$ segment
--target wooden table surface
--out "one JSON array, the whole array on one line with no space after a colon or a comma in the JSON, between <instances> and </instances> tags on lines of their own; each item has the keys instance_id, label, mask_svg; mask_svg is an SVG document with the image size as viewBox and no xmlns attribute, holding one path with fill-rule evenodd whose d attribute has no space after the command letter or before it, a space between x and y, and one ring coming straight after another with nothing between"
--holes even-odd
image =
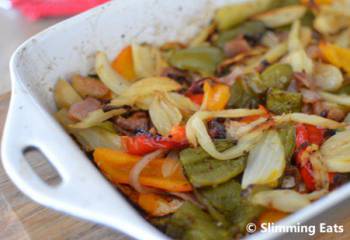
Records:
<instances>
[{"instance_id":1,"label":"wooden table surface","mask_svg":"<svg viewBox=\"0 0 350 240\"><path fill-rule=\"evenodd\" d=\"M126 237L117 233L110 229L65 215L38 205L20 192L8 178L1 164L0 165L0 239L13 240L68 240L126 240ZM350 218L346 218L343 222L345 231L343 234L320 234L316 237L312 237L312 239L322 240L331 239L343 240L350 239ZM0 96L0 136L2 136L2 131L9 103L10 93ZM49 171L39 160L38 162L32 162L32 165L39 171L41 176L48 175Z\"/></svg>"}]
</instances>

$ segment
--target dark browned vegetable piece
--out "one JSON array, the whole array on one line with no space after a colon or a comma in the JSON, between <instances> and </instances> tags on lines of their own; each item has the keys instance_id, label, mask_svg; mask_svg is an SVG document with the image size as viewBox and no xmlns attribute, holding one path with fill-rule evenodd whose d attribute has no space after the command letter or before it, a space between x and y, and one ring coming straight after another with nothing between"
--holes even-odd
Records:
<instances>
[{"instance_id":1,"label":"dark browned vegetable piece","mask_svg":"<svg viewBox=\"0 0 350 240\"><path fill-rule=\"evenodd\" d=\"M167 224L166 230L166 234L170 236L175 239L197 240L201 239L210 240L227 240L232 239L232 234L227 230L223 228L218 226L216 222L212 219L210 215L205 212L195 205L189 202L185 202L174 214L170 219Z\"/></svg>"}]
</instances>

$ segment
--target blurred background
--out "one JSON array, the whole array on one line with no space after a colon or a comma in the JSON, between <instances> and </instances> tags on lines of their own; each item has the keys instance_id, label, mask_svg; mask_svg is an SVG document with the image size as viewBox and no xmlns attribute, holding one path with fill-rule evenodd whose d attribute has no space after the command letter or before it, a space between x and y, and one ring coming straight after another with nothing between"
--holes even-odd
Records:
<instances>
[{"instance_id":1,"label":"blurred background","mask_svg":"<svg viewBox=\"0 0 350 240\"><path fill-rule=\"evenodd\" d=\"M100 4L107 2L109 0L0 0L0 77L0 95L10 91L9 61L13 52L20 44L31 36L58 22L63 20L68 17L77 14Z\"/></svg>"}]
</instances>

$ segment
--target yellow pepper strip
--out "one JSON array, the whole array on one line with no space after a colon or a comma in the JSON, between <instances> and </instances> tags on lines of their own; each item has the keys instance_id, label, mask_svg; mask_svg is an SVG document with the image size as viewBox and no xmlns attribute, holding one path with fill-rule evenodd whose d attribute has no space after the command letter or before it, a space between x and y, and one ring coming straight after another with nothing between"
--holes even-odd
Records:
<instances>
[{"instance_id":1,"label":"yellow pepper strip","mask_svg":"<svg viewBox=\"0 0 350 240\"><path fill-rule=\"evenodd\" d=\"M307 5L311 2L313 2L317 4L318 5L328 5L333 3L333 0L312 0L314 1L306 0L301 0L301 3L305 5Z\"/></svg>"},{"instance_id":2,"label":"yellow pepper strip","mask_svg":"<svg viewBox=\"0 0 350 240\"><path fill-rule=\"evenodd\" d=\"M137 77L136 76L134 69L134 66L132 54L132 47L129 45L122 50L112 63L112 68L120 74L124 78L128 80L133 80Z\"/></svg>"},{"instance_id":3,"label":"yellow pepper strip","mask_svg":"<svg viewBox=\"0 0 350 240\"><path fill-rule=\"evenodd\" d=\"M124 152L106 148L96 148L93 155L97 165L108 179L115 184L129 184L129 173L133 167L142 157L129 154ZM192 186L184 176L181 168L176 169L170 176L164 177L161 171L164 159L154 159L145 167L140 175L139 181L142 185L172 192L185 192L192 191Z\"/></svg>"},{"instance_id":4,"label":"yellow pepper strip","mask_svg":"<svg viewBox=\"0 0 350 240\"><path fill-rule=\"evenodd\" d=\"M350 49L344 48L339 47L333 44L321 42L319 47L324 58L330 63L338 67L343 69L348 73L350 73Z\"/></svg>"},{"instance_id":5,"label":"yellow pepper strip","mask_svg":"<svg viewBox=\"0 0 350 240\"><path fill-rule=\"evenodd\" d=\"M204 84L204 97L202 105L202 109L213 111L223 110L228 102L230 97L230 90L228 86L224 84L216 83L212 86L207 80Z\"/></svg>"}]
</instances>

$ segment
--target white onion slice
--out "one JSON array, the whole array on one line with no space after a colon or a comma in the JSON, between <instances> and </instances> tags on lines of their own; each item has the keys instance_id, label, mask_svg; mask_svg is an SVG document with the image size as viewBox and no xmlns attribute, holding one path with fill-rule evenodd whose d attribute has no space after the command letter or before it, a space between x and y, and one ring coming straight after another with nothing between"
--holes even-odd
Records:
<instances>
[{"instance_id":1,"label":"white onion slice","mask_svg":"<svg viewBox=\"0 0 350 240\"><path fill-rule=\"evenodd\" d=\"M129 183L136 191L141 192L148 192L148 190L142 186L141 185L139 181L139 177L143 169L153 160L157 158L162 156L164 154L165 150L161 149L158 150L153 152L146 155L134 165L129 174Z\"/></svg>"},{"instance_id":2,"label":"white onion slice","mask_svg":"<svg viewBox=\"0 0 350 240\"><path fill-rule=\"evenodd\" d=\"M104 52L98 52L96 56L96 61L95 66L96 72L103 83L113 92L118 95L122 94L128 87L131 83L124 79L115 71L114 71L109 62L107 56Z\"/></svg>"},{"instance_id":3,"label":"white onion slice","mask_svg":"<svg viewBox=\"0 0 350 240\"><path fill-rule=\"evenodd\" d=\"M197 146L196 132L193 128L193 120L197 119L202 120L200 121L205 120L209 118L237 118L255 115L259 115L264 114L264 111L260 109L252 109L254 110L246 109L230 109L232 110L214 111L199 111L194 114L187 122L186 127L186 136L188 140L193 146Z\"/></svg>"},{"instance_id":4,"label":"white onion slice","mask_svg":"<svg viewBox=\"0 0 350 240\"><path fill-rule=\"evenodd\" d=\"M318 191L308 194L302 194L293 190L271 190L259 192L252 197L252 202L266 207L289 213L297 211L305 207L311 203L311 201L318 199L328 192L326 190L322 190Z\"/></svg>"},{"instance_id":5,"label":"white onion slice","mask_svg":"<svg viewBox=\"0 0 350 240\"><path fill-rule=\"evenodd\" d=\"M204 206L199 203L192 194L188 193L173 192L169 192L169 194L173 195L185 201L188 201L196 205L201 208L204 208Z\"/></svg>"},{"instance_id":6,"label":"white onion slice","mask_svg":"<svg viewBox=\"0 0 350 240\"><path fill-rule=\"evenodd\" d=\"M330 138L325 142L322 145L320 150L329 171L336 172L350 172L350 130L346 130L348 131L339 132L335 135Z\"/></svg>"},{"instance_id":7,"label":"white onion slice","mask_svg":"<svg viewBox=\"0 0 350 240\"><path fill-rule=\"evenodd\" d=\"M287 114L279 116L274 116L273 118L277 125L278 124L283 124L289 122L295 122L307 124L331 129L335 129L343 127L345 125L342 123L336 122L336 121L321 117L320 116L301 113L290 113L292 114Z\"/></svg>"},{"instance_id":8,"label":"white onion slice","mask_svg":"<svg viewBox=\"0 0 350 240\"><path fill-rule=\"evenodd\" d=\"M322 90L329 91L334 91L338 89L342 86L344 79L342 73L339 68L329 64L320 63L316 63L318 64L315 64L314 75L316 85L322 89Z\"/></svg>"},{"instance_id":9,"label":"white onion slice","mask_svg":"<svg viewBox=\"0 0 350 240\"><path fill-rule=\"evenodd\" d=\"M79 122L78 123L69 125L69 127L79 129L84 129L92 127L97 125L115 116L121 115L121 114L125 113L125 110L123 109L118 109L106 112L105 112L101 109L99 109L95 111L89 113L86 118Z\"/></svg>"},{"instance_id":10,"label":"white onion slice","mask_svg":"<svg viewBox=\"0 0 350 240\"><path fill-rule=\"evenodd\" d=\"M235 146L232 147L223 152L219 152L216 148L207 131L205 124L198 118L194 118L192 124L192 126L196 136L198 142L203 149L210 155L214 158L220 160L227 160L236 158L241 156L253 148L255 144L259 141L263 134L264 129L260 128L249 133L242 137Z\"/></svg>"},{"instance_id":11,"label":"white onion slice","mask_svg":"<svg viewBox=\"0 0 350 240\"><path fill-rule=\"evenodd\" d=\"M174 151L171 151L168 155L164 160L161 168L163 177L166 178L170 176L180 167L180 163L178 159L178 152Z\"/></svg>"},{"instance_id":12,"label":"white onion slice","mask_svg":"<svg viewBox=\"0 0 350 240\"><path fill-rule=\"evenodd\" d=\"M179 109L170 102L163 96L162 95L158 95L156 96L155 96L151 105L150 104L149 112L151 120L158 132L164 136L167 136L172 129L174 127L180 124L180 123L182 119L182 115Z\"/></svg>"},{"instance_id":13,"label":"white onion slice","mask_svg":"<svg viewBox=\"0 0 350 240\"><path fill-rule=\"evenodd\" d=\"M330 102L338 104L345 106L350 107L350 97L349 95L341 94L340 95L324 92L319 92L320 96L325 100L329 102Z\"/></svg>"}]
</instances>

